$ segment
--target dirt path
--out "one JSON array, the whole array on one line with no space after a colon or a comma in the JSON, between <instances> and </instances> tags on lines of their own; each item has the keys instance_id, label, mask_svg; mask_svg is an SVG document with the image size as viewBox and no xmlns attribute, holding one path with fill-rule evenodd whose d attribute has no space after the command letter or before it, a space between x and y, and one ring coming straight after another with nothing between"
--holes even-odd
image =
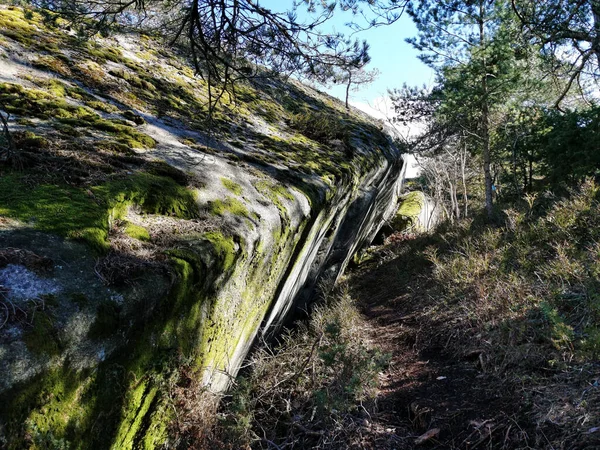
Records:
<instances>
[{"instance_id":1,"label":"dirt path","mask_svg":"<svg viewBox=\"0 0 600 450\"><path fill-rule=\"evenodd\" d=\"M526 413L519 389L508 389L506 383L484 371L476 353L464 360L458 360L445 352L444 345L452 336L438 336L432 340L434 324L427 307L435 300L420 297L420 283L427 283L430 269L426 261L414 261L410 264L398 258L380 266L360 270L351 277L351 284L360 309L367 319L367 331L375 345L391 356L391 365L381 376L381 390L376 414L372 418L371 444L365 447L388 449L497 449L540 448L530 441L523 419Z\"/></svg>"}]
</instances>

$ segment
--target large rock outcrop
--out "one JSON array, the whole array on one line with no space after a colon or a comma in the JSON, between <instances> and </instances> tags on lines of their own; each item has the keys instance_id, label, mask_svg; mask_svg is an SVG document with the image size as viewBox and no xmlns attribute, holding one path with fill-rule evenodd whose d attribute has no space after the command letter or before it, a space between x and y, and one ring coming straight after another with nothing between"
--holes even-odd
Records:
<instances>
[{"instance_id":1,"label":"large rock outcrop","mask_svg":"<svg viewBox=\"0 0 600 450\"><path fill-rule=\"evenodd\" d=\"M235 95L227 95L211 121L206 121L206 87L181 60L149 37L124 35L85 42L61 29L60 20L43 21L35 12L0 7L0 104L8 114L22 169L0 168L0 309L5 310L0 319L0 444L10 448L154 448L168 441L177 408L174 387L181 387L183 372L216 393L224 391L235 376L258 333L275 334L292 314L308 305L317 282L325 276L337 280L355 251L369 243L386 217L393 213L404 170L400 150L378 123L356 112L348 114L341 103L300 83L270 78L239 86Z\"/></svg>"}]
</instances>

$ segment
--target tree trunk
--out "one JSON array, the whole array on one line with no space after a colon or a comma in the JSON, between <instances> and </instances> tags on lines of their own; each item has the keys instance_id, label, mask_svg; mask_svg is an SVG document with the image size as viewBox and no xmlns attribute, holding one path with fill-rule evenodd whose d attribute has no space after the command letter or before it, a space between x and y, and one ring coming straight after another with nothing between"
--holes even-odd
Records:
<instances>
[{"instance_id":1,"label":"tree trunk","mask_svg":"<svg viewBox=\"0 0 600 450\"><path fill-rule=\"evenodd\" d=\"M481 135L483 148L483 163L485 194L485 206L489 220L493 215L493 200L492 179L490 167L491 163L489 120L490 115L487 79L487 67L485 55L482 58L482 79L481 83L482 95ZM480 0L479 30L480 36L480 46L483 51L485 47L485 0Z\"/></svg>"},{"instance_id":2,"label":"tree trunk","mask_svg":"<svg viewBox=\"0 0 600 450\"><path fill-rule=\"evenodd\" d=\"M516 138L512 148L512 175L515 194L519 195L521 190L519 184L518 168L517 151L517 146L518 138ZM526 187L524 184L524 190Z\"/></svg>"},{"instance_id":3,"label":"tree trunk","mask_svg":"<svg viewBox=\"0 0 600 450\"><path fill-rule=\"evenodd\" d=\"M600 64L600 0L591 0L591 7L593 19L593 26L592 49L596 56L599 66Z\"/></svg>"},{"instance_id":4,"label":"tree trunk","mask_svg":"<svg viewBox=\"0 0 600 450\"><path fill-rule=\"evenodd\" d=\"M461 173L463 189L464 213L464 217L467 218L468 216L468 193L467 188L465 171L466 167L467 153L466 144L462 150L461 159Z\"/></svg>"},{"instance_id":5,"label":"tree trunk","mask_svg":"<svg viewBox=\"0 0 600 450\"><path fill-rule=\"evenodd\" d=\"M346 88L345 102L345 106L348 111L349 109L349 94L352 82L352 76L351 72L348 72L348 80Z\"/></svg>"},{"instance_id":6,"label":"tree trunk","mask_svg":"<svg viewBox=\"0 0 600 450\"><path fill-rule=\"evenodd\" d=\"M452 204L453 202L455 214L457 221L460 220L460 207L457 196L457 185L451 183L451 194L453 198Z\"/></svg>"},{"instance_id":7,"label":"tree trunk","mask_svg":"<svg viewBox=\"0 0 600 450\"><path fill-rule=\"evenodd\" d=\"M529 185L528 187L529 191L533 191L532 181L533 173L533 160L531 156L530 155L529 162Z\"/></svg>"}]
</instances>

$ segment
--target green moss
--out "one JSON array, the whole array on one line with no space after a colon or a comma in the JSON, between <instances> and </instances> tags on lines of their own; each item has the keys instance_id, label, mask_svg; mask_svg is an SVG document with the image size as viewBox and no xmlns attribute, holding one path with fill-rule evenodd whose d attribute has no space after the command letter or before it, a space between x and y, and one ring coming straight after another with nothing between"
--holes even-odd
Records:
<instances>
[{"instance_id":1,"label":"green moss","mask_svg":"<svg viewBox=\"0 0 600 450\"><path fill-rule=\"evenodd\" d=\"M22 115L44 119L56 117L63 118L77 118L83 120L94 120L99 118L93 111L87 108L71 105L63 99L43 90L25 88L19 85L10 83L0 83L0 100L7 111L18 115Z\"/></svg>"},{"instance_id":2,"label":"green moss","mask_svg":"<svg viewBox=\"0 0 600 450\"><path fill-rule=\"evenodd\" d=\"M236 195L239 196L243 193L242 188L239 184L232 180L223 177L221 180L222 184L230 191Z\"/></svg>"},{"instance_id":3,"label":"green moss","mask_svg":"<svg viewBox=\"0 0 600 450\"><path fill-rule=\"evenodd\" d=\"M119 63L123 61L123 56L121 50L117 48L113 47L102 46L97 44L88 44L88 48L86 49L86 53L100 63L106 63L107 60Z\"/></svg>"},{"instance_id":4,"label":"green moss","mask_svg":"<svg viewBox=\"0 0 600 450\"><path fill-rule=\"evenodd\" d=\"M148 163L146 167L146 171L150 173L158 176L162 176L170 178L178 184L182 186L187 186L190 182L190 176L183 171L161 160L155 160Z\"/></svg>"},{"instance_id":5,"label":"green moss","mask_svg":"<svg viewBox=\"0 0 600 450\"><path fill-rule=\"evenodd\" d=\"M78 441L73 429L75 423L79 426L90 425L90 413L92 409L88 403L85 407L80 403L86 387L85 379L82 375L63 367L44 372L29 380L17 390L9 393L10 402L4 401L0 403L0 411L3 417L9 419L4 423L11 432L8 436L7 449L16 449L27 448L44 449L83 448L80 446L70 447L68 442L81 442L81 435Z\"/></svg>"},{"instance_id":6,"label":"green moss","mask_svg":"<svg viewBox=\"0 0 600 450\"><path fill-rule=\"evenodd\" d=\"M122 69L113 69L109 70L109 74L115 77L120 78L124 80L129 84L134 87L148 91L152 92L156 90L156 87L150 82L141 78L138 76ZM144 69L138 66L133 66L136 71L140 71ZM131 63L127 64L127 66L131 68Z\"/></svg>"},{"instance_id":7,"label":"green moss","mask_svg":"<svg viewBox=\"0 0 600 450\"><path fill-rule=\"evenodd\" d=\"M130 110L128 110L123 113L123 117L134 122L137 125L143 125L146 121L140 116L134 112Z\"/></svg>"},{"instance_id":8,"label":"green moss","mask_svg":"<svg viewBox=\"0 0 600 450\"><path fill-rule=\"evenodd\" d=\"M14 9L4 9L0 11L0 30L2 30L2 34L26 46L30 46L34 44L37 33L34 26L30 21L25 19L24 13L22 10Z\"/></svg>"},{"instance_id":9,"label":"green moss","mask_svg":"<svg viewBox=\"0 0 600 450\"><path fill-rule=\"evenodd\" d=\"M262 180L255 183L254 185L257 190L274 204L277 208L282 221L282 225L286 226L289 222L289 215L287 209L281 201L281 197L291 201L294 200L294 197L285 186L264 180Z\"/></svg>"},{"instance_id":10,"label":"green moss","mask_svg":"<svg viewBox=\"0 0 600 450\"><path fill-rule=\"evenodd\" d=\"M76 100L79 100L85 102L90 102L95 101L95 97L87 92L83 89L77 86L73 87L67 86L66 88L66 92L68 96Z\"/></svg>"},{"instance_id":11,"label":"green moss","mask_svg":"<svg viewBox=\"0 0 600 450\"><path fill-rule=\"evenodd\" d=\"M156 141L149 136L136 130L136 129L128 125L115 120L110 120L98 118L94 118L92 121L87 120L81 125L92 127L98 130L107 132L113 135L121 142L132 148L154 148L156 145Z\"/></svg>"},{"instance_id":12,"label":"green moss","mask_svg":"<svg viewBox=\"0 0 600 450\"><path fill-rule=\"evenodd\" d=\"M18 123L18 124L24 127L31 128L35 128L37 127L37 123L29 119L25 118L20 118L15 121Z\"/></svg>"},{"instance_id":13,"label":"green moss","mask_svg":"<svg viewBox=\"0 0 600 450\"><path fill-rule=\"evenodd\" d=\"M63 76L68 77L72 76L72 72L69 66L69 60L64 57L61 58L62 55L57 55L53 56L47 55L49 56L41 56L32 62L33 66L39 69L48 71L56 73Z\"/></svg>"},{"instance_id":14,"label":"green moss","mask_svg":"<svg viewBox=\"0 0 600 450\"><path fill-rule=\"evenodd\" d=\"M21 149L32 150L44 149L48 148L49 144L48 140L43 137L37 135L31 131L27 131L23 133L16 135L14 140L17 147Z\"/></svg>"},{"instance_id":15,"label":"green moss","mask_svg":"<svg viewBox=\"0 0 600 450\"><path fill-rule=\"evenodd\" d=\"M68 136L75 137L79 137L83 134L82 133L74 127L70 125L60 123L55 125L55 129L61 133Z\"/></svg>"},{"instance_id":16,"label":"green moss","mask_svg":"<svg viewBox=\"0 0 600 450\"><path fill-rule=\"evenodd\" d=\"M423 207L424 197L423 193L419 191L413 191L403 196L399 207L394 218L392 220L392 227L397 230L400 231L404 230L414 225L417 221Z\"/></svg>"},{"instance_id":17,"label":"green moss","mask_svg":"<svg viewBox=\"0 0 600 450\"><path fill-rule=\"evenodd\" d=\"M29 351L36 354L55 355L59 354L61 349L61 343L52 317L46 311L37 311L34 316L31 328L24 333L23 340Z\"/></svg>"},{"instance_id":18,"label":"green moss","mask_svg":"<svg viewBox=\"0 0 600 450\"><path fill-rule=\"evenodd\" d=\"M126 144L119 142L108 140L102 140L94 142L94 146L97 151L104 151L119 154L133 154L131 148Z\"/></svg>"},{"instance_id":19,"label":"green moss","mask_svg":"<svg viewBox=\"0 0 600 450\"><path fill-rule=\"evenodd\" d=\"M115 301L108 300L99 304L96 310L96 317L88 332L88 337L95 339L107 338L116 334L119 328L121 319L120 317L121 307Z\"/></svg>"},{"instance_id":20,"label":"green moss","mask_svg":"<svg viewBox=\"0 0 600 450\"><path fill-rule=\"evenodd\" d=\"M135 239L143 241L149 241L150 237L149 233L147 229L141 226L131 223L127 223L124 230L127 235Z\"/></svg>"},{"instance_id":21,"label":"green moss","mask_svg":"<svg viewBox=\"0 0 600 450\"><path fill-rule=\"evenodd\" d=\"M19 85L8 83L0 83L0 102L4 105L6 111L15 114L35 117L43 119L58 118L61 123L73 127L92 128L113 135L117 140L131 148L152 148L156 147L156 141L149 136L137 130L123 121L103 119L90 108L72 105L63 99L44 91L25 88Z\"/></svg>"},{"instance_id":22,"label":"green moss","mask_svg":"<svg viewBox=\"0 0 600 450\"><path fill-rule=\"evenodd\" d=\"M222 266L223 272L228 272L233 266L235 262L237 253L236 250L236 246L232 237L223 234L219 232L209 232L204 235L204 238L212 244L216 253L222 262Z\"/></svg>"},{"instance_id":23,"label":"green moss","mask_svg":"<svg viewBox=\"0 0 600 450\"><path fill-rule=\"evenodd\" d=\"M0 177L0 215L17 218L42 231L50 232L86 241L95 249L102 252L108 249L107 236L109 220L124 217L128 204L137 204L147 213L170 215L183 218L196 217L198 211L195 193L177 184L171 179L145 173L140 173L85 190L59 184L47 184L31 187L16 173L10 173Z\"/></svg>"},{"instance_id":24,"label":"green moss","mask_svg":"<svg viewBox=\"0 0 600 450\"><path fill-rule=\"evenodd\" d=\"M93 246L101 249L106 248L106 232L108 228L108 224L104 217L107 213L94 200L83 191L66 185L39 185L32 187L26 185L24 180L16 173L10 173L0 177L0 215L13 217L25 222L42 231L51 232L66 236L78 231L86 229L93 229L97 231L97 235L90 242Z\"/></svg>"},{"instance_id":25,"label":"green moss","mask_svg":"<svg viewBox=\"0 0 600 450\"><path fill-rule=\"evenodd\" d=\"M122 424L117 434L113 448L131 448L136 440L136 436L142 426L158 393L158 388L146 382L142 382L136 387L128 392L127 403L131 405L135 405L135 408L128 408L128 415L123 418Z\"/></svg>"},{"instance_id":26,"label":"green moss","mask_svg":"<svg viewBox=\"0 0 600 450\"><path fill-rule=\"evenodd\" d=\"M85 101L86 106L90 107L90 108L108 113L114 113L119 112L119 108L110 103L106 102L103 102L95 100Z\"/></svg>"},{"instance_id":27,"label":"green moss","mask_svg":"<svg viewBox=\"0 0 600 450\"><path fill-rule=\"evenodd\" d=\"M67 86L63 83L58 80L52 79L48 80L45 86L48 91L56 97L65 97L67 94Z\"/></svg>"},{"instance_id":28,"label":"green moss","mask_svg":"<svg viewBox=\"0 0 600 450\"><path fill-rule=\"evenodd\" d=\"M137 52L136 55L137 57L146 61L149 61L153 59L156 59L156 55L154 51L152 50L149 50L145 51Z\"/></svg>"},{"instance_id":29,"label":"green moss","mask_svg":"<svg viewBox=\"0 0 600 450\"><path fill-rule=\"evenodd\" d=\"M177 355L192 355L199 350L197 342L202 335L203 319L201 309L203 294L199 285L202 279L194 266L183 260L174 258L173 268L177 281L170 295L147 321L128 322L126 345L90 371L71 368L68 364L42 373L0 395L0 415L3 419L3 438L8 449L35 448L70 448L75 449L102 448L129 449L161 447L166 442L168 427L173 418L171 404L164 401L165 390L177 380L177 369L184 363ZM115 305L104 303L99 308L98 318L104 317L103 333L114 327L118 319Z\"/></svg>"},{"instance_id":30,"label":"green moss","mask_svg":"<svg viewBox=\"0 0 600 450\"><path fill-rule=\"evenodd\" d=\"M147 173L139 173L134 176L98 186L92 189L95 194L102 198L108 199L114 218L123 218L124 209L129 204L137 204L145 213L154 214L168 215L182 218L195 218L198 213L198 207L196 201L196 193L177 184L171 179Z\"/></svg>"},{"instance_id":31,"label":"green moss","mask_svg":"<svg viewBox=\"0 0 600 450\"><path fill-rule=\"evenodd\" d=\"M212 214L220 216L223 216L227 213L238 216L246 217L250 217L249 212L246 206L239 200L237 198L227 197L224 201L220 200L216 200L209 203L209 209Z\"/></svg>"}]
</instances>

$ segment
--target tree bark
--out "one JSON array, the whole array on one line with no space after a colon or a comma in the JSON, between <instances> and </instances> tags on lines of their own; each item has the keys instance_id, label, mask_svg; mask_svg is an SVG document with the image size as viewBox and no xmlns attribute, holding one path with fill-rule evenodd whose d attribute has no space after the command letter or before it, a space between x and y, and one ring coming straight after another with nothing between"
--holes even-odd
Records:
<instances>
[{"instance_id":1,"label":"tree bark","mask_svg":"<svg viewBox=\"0 0 600 450\"><path fill-rule=\"evenodd\" d=\"M352 74L349 70L348 75L348 81L346 87L345 106L348 111L349 109L349 94L352 82Z\"/></svg>"},{"instance_id":2,"label":"tree bark","mask_svg":"<svg viewBox=\"0 0 600 450\"><path fill-rule=\"evenodd\" d=\"M463 190L464 212L464 217L467 218L468 216L468 195L465 170L466 170L467 153L466 144L463 149L460 160L461 160L461 171Z\"/></svg>"},{"instance_id":3,"label":"tree bark","mask_svg":"<svg viewBox=\"0 0 600 450\"><path fill-rule=\"evenodd\" d=\"M489 101L487 79L487 68L485 52L482 57L482 78L481 82L482 96L482 101L481 136L483 148L483 163L485 194L485 208L487 212L488 219L492 219L493 213L493 200L492 179L490 166L491 166L490 138L489 129ZM485 51L485 0L480 0L479 31L480 44L481 50Z\"/></svg>"},{"instance_id":4,"label":"tree bark","mask_svg":"<svg viewBox=\"0 0 600 450\"><path fill-rule=\"evenodd\" d=\"M600 0L591 0L591 7L593 18L593 26L592 49L596 56L599 65L600 67Z\"/></svg>"}]
</instances>

